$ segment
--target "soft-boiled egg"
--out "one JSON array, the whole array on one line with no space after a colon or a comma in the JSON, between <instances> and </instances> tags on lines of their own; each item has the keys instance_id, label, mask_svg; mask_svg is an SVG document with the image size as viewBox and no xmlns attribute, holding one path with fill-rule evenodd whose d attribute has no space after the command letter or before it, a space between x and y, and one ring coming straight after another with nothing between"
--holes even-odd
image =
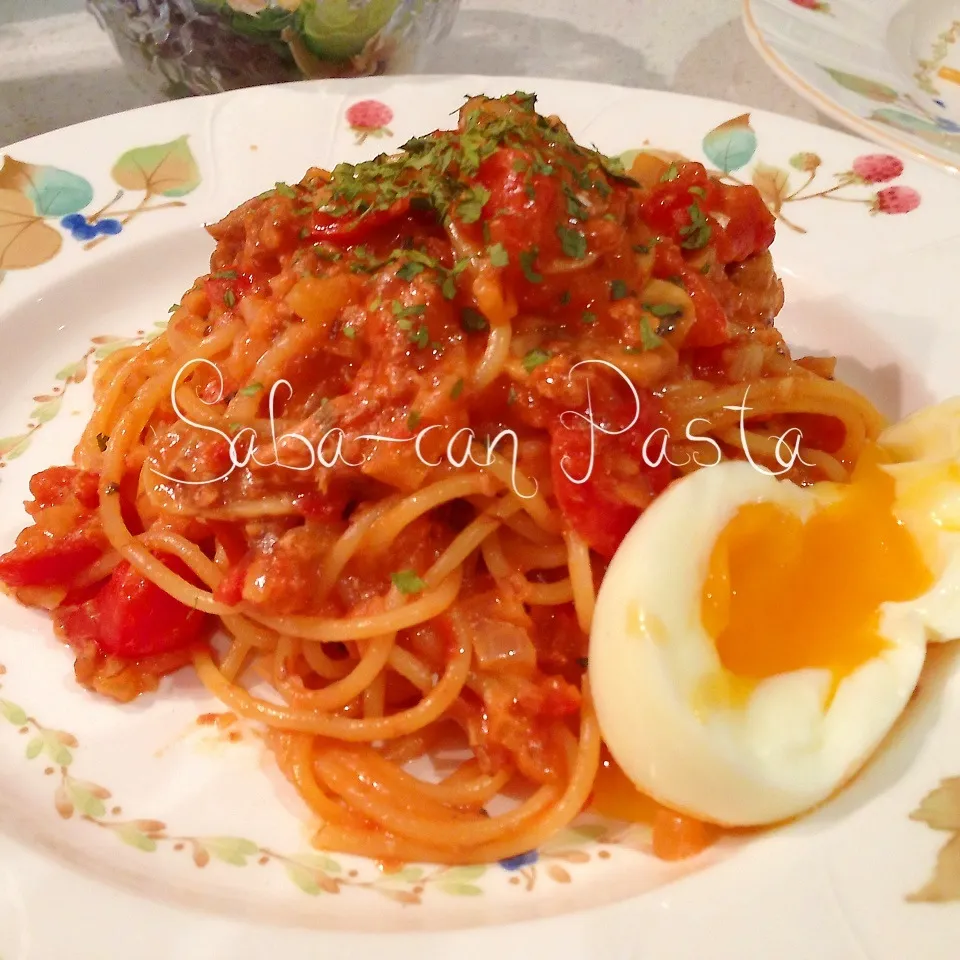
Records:
<instances>
[{"instance_id":1,"label":"soft-boiled egg","mask_svg":"<svg viewBox=\"0 0 960 960\"><path fill-rule=\"evenodd\" d=\"M729 462L702 469L673 484L640 518L614 557L600 589L590 639L589 678L603 737L615 761L634 785L659 803L709 822L731 826L761 825L794 817L825 800L864 764L904 709L919 679L928 641L960 637L960 402L960 398L921 412L889 429L865 454L850 484L820 483L804 489L745 463Z\"/></svg>"}]
</instances>

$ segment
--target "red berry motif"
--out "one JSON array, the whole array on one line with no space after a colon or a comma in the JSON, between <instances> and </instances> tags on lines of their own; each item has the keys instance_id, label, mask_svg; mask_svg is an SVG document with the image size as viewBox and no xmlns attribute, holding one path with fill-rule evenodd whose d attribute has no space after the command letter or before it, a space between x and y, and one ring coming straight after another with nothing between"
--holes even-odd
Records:
<instances>
[{"instance_id":1,"label":"red berry motif","mask_svg":"<svg viewBox=\"0 0 960 960\"><path fill-rule=\"evenodd\" d=\"M791 0L791 2L800 7L819 12L829 13L829 4L821 1L822 0Z\"/></svg>"},{"instance_id":2,"label":"red berry motif","mask_svg":"<svg viewBox=\"0 0 960 960\"><path fill-rule=\"evenodd\" d=\"M901 160L894 156L883 154L871 154L857 157L852 164L853 173L862 181L868 183L881 183L890 181L900 176L903 172L904 166Z\"/></svg>"},{"instance_id":3,"label":"red berry motif","mask_svg":"<svg viewBox=\"0 0 960 960\"><path fill-rule=\"evenodd\" d=\"M379 101L370 99L357 102L348 108L345 115L348 123L357 136L357 145L362 144L369 136L380 137L393 135L388 125L393 119L393 111L385 104Z\"/></svg>"},{"instance_id":4,"label":"red berry motif","mask_svg":"<svg viewBox=\"0 0 960 960\"><path fill-rule=\"evenodd\" d=\"M918 191L910 187L902 186L892 186L878 192L871 207L871 213L898 214L907 214L918 208L921 202L921 197Z\"/></svg>"}]
</instances>

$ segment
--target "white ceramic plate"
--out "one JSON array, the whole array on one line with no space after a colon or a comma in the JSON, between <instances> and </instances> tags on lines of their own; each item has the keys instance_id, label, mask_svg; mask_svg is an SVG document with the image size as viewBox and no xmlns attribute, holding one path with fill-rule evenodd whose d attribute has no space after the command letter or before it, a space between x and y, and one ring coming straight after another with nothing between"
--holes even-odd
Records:
<instances>
[{"instance_id":1,"label":"white ceramic plate","mask_svg":"<svg viewBox=\"0 0 960 960\"><path fill-rule=\"evenodd\" d=\"M739 960L954 959L960 936L960 904L922 902L960 898L960 779L939 788L940 780L959 774L960 681L949 651L936 651L916 702L876 761L850 788L813 815L778 831L730 838L700 858L673 867L654 860L643 828L586 822L519 863L452 869L413 866L390 875L359 859L310 853L305 811L275 770L251 727L235 743L194 721L216 706L186 671L165 681L159 693L122 708L75 686L68 652L53 638L49 620L0 596L0 956L5 960L51 960L65 956L103 960L263 960L524 956ZM894 418L955 390L960 341L953 313L960 183L841 134L727 104L657 93L567 82L461 77L326 83L260 89L171 103L58 131L8 148L0 175L0 358L0 547L6 549L25 520L21 505L32 472L68 459L91 405L90 370L109 349L160 330L170 304L204 271L212 244L201 226L280 180L297 180L308 166L369 157L418 133L447 125L465 93L535 90L544 111L560 113L577 137L613 154L651 144L685 153L759 187L780 218L775 254L788 294L780 325L796 349L838 354L841 374ZM925 800L940 830L910 817Z\"/></svg>"},{"instance_id":2,"label":"white ceramic plate","mask_svg":"<svg viewBox=\"0 0 960 960\"><path fill-rule=\"evenodd\" d=\"M953 171L960 171L960 2L956 0L743 0L743 13L748 35L765 60L786 82L824 112L863 135Z\"/></svg>"}]
</instances>

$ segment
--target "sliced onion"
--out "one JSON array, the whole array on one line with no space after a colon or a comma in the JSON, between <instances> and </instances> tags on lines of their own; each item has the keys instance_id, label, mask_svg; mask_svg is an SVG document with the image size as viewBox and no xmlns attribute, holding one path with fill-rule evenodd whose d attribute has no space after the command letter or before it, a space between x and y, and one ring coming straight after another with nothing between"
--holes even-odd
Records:
<instances>
[{"instance_id":1,"label":"sliced onion","mask_svg":"<svg viewBox=\"0 0 960 960\"><path fill-rule=\"evenodd\" d=\"M507 621L483 618L477 618L470 621L470 627L477 664L481 670L496 673L510 673L526 675L532 672L536 665L536 650L528 632L523 628Z\"/></svg>"}]
</instances>

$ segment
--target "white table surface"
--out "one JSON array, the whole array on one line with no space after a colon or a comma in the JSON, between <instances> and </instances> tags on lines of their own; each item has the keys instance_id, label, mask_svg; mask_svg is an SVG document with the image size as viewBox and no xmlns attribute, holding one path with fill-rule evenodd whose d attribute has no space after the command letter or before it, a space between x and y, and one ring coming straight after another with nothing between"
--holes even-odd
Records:
<instances>
[{"instance_id":1,"label":"white table surface","mask_svg":"<svg viewBox=\"0 0 960 960\"><path fill-rule=\"evenodd\" d=\"M665 89L728 100L833 126L773 75L750 46L740 20L740 0L465 0L450 37L427 56L424 72L546 76L602 81L640 87ZM142 105L150 101L129 80L111 44L81 0L0 0L0 146L63 126Z\"/></svg>"}]
</instances>

